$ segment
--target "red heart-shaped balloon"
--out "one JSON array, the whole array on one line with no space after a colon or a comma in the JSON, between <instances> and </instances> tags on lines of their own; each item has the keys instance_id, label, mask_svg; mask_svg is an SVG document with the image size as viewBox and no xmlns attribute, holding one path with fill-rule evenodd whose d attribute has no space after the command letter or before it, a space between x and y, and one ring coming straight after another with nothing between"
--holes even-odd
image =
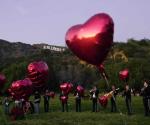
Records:
<instances>
[{"instance_id":1,"label":"red heart-shaped balloon","mask_svg":"<svg viewBox=\"0 0 150 125\"><path fill-rule=\"evenodd\" d=\"M93 16L86 22L84 24L76 25L72 27L67 31L65 41L66 39L66 43L73 53L81 59L89 63L96 65L100 65L103 61L107 55L111 46L113 42L114 23L113 22L112 18L107 14L103 13L101 13Z\"/></svg>"},{"instance_id":2,"label":"red heart-shaped balloon","mask_svg":"<svg viewBox=\"0 0 150 125\"><path fill-rule=\"evenodd\" d=\"M61 91L65 92L63 93L65 94L69 94L71 91L73 87L73 84L71 83L65 82L67 83L64 83L60 84L60 87Z\"/></svg>"},{"instance_id":3,"label":"red heart-shaped balloon","mask_svg":"<svg viewBox=\"0 0 150 125\"><path fill-rule=\"evenodd\" d=\"M66 96L61 96L60 98L62 102L62 103L66 103L68 99L68 97Z\"/></svg>"},{"instance_id":4,"label":"red heart-shaped balloon","mask_svg":"<svg viewBox=\"0 0 150 125\"><path fill-rule=\"evenodd\" d=\"M120 70L119 75L120 79L124 81L124 80L128 80L129 76L129 70L127 69L125 69L121 71Z\"/></svg>"},{"instance_id":5,"label":"red heart-shaped balloon","mask_svg":"<svg viewBox=\"0 0 150 125\"><path fill-rule=\"evenodd\" d=\"M84 95L84 88L80 85L78 85L77 88L76 88L78 93L82 96Z\"/></svg>"},{"instance_id":6,"label":"red heart-shaped balloon","mask_svg":"<svg viewBox=\"0 0 150 125\"><path fill-rule=\"evenodd\" d=\"M106 96L103 96L99 97L99 103L100 103L102 107L106 108L106 107L108 103L108 98Z\"/></svg>"}]
</instances>

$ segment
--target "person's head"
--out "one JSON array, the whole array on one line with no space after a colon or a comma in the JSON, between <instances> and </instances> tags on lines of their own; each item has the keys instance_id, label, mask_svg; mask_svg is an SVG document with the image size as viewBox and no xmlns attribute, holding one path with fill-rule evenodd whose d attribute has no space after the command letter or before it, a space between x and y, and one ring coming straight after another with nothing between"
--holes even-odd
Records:
<instances>
[{"instance_id":1,"label":"person's head","mask_svg":"<svg viewBox=\"0 0 150 125\"><path fill-rule=\"evenodd\" d=\"M36 91L35 90L35 94L38 94L40 92Z\"/></svg>"},{"instance_id":2,"label":"person's head","mask_svg":"<svg viewBox=\"0 0 150 125\"><path fill-rule=\"evenodd\" d=\"M47 89L44 91L47 93L50 91Z\"/></svg>"},{"instance_id":3,"label":"person's head","mask_svg":"<svg viewBox=\"0 0 150 125\"><path fill-rule=\"evenodd\" d=\"M147 87L148 85L148 81L146 79L144 82L144 87Z\"/></svg>"},{"instance_id":4,"label":"person's head","mask_svg":"<svg viewBox=\"0 0 150 125\"><path fill-rule=\"evenodd\" d=\"M129 90L129 88L130 88L128 84L125 85L125 90Z\"/></svg>"},{"instance_id":5,"label":"person's head","mask_svg":"<svg viewBox=\"0 0 150 125\"><path fill-rule=\"evenodd\" d=\"M95 91L97 88L96 84L93 88Z\"/></svg>"},{"instance_id":6,"label":"person's head","mask_svg":"<svg viewBox=\"0 0 150 125\"><path fill-rule=\"evenodd\" d=\"M114 90L116 89L115 85L112 85L111 89L112 87L112 90Z\"/></svg>"}]
</instances>

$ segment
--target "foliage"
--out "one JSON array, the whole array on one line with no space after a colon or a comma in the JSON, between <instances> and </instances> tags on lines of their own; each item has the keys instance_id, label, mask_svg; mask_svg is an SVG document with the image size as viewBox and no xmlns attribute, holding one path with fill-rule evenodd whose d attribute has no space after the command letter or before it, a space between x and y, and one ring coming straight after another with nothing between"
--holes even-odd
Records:
<instances>
[{"instance_id":1,"label":"foliage","mask_svg":"<svg viewBox=\"0 0 150 125\"><path fill-rule=\"evenodd\" d=\"M81 63L81 61L76 57L67 49L63 52L52 52L49 50L44 50L40 48L35 48L35 46L28 45L21 43L9 43L3 40L3 44L0 45L0 58L1 56L0 65L0 71L6 75L7 79L7 83L6 88L15 80L22 79L28 76L26 72L28 64L33 61L40 60L46 61L49 66L50 70L49 80L47 82L49 88L55 90L59 91L59 85L61 82L68 81L72 82L74 85L81 84L87 88L91 88L96 83L103 91L106 87L105 82L100 75L100 74L95 66L92 66L85 63ZM105 69L109 77L110 84L116 84L118 87L123 88L124 84L121 80L120 82L118 75L119 71L125 68L128 68L130 72L129 84L133 87L139 90L142 85L142 80L150 78L150 70L149 72L150 66L149 64L150 60L150 40L146 39L138 40L130 39L125 43L120 43L116 42L113 47L104 63L105 65ZM11 47L15 44L15 49ZM114 55L118 55L115 57L114 59ZM5 52L5 47L6 49L7 52ZM123 54L120 54L120 50L121 52Z\"/></svg>"}]
</instances>

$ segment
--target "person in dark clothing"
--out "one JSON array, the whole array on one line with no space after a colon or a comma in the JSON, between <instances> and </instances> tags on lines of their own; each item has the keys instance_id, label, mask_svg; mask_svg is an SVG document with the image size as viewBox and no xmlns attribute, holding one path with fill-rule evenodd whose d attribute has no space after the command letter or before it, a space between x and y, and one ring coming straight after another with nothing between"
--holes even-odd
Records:
<instances>
[{"instance_id":1,"label":"person in dark clothing","mask_svg":"<svg viewBox=\"0 0 150 125\"><path fill-rule=\"evenodd\" d=\"M40 93L37 91L36 90L34 97L34 109L35 113L39 114L40 110L40 106L39 108L41 98Z\"/></svg>"},{"instance_id":2,"label":"person in dark clothing","mask_svg":"<svg viewBox=\"0 0 150 125\"><path fill-rule=\"evenodd\" d=\"M112 90L110 91L113 91L113 94L110 100L111 100L111 112L116 112L117 110L116 101L116 97L118 93L118 91L116 89L115 85L112 85Z\"/></svg>"},{"instance_id":3,"label":"person in dark clothing","mask_svg":"<svg viewBox=\"0 0 150 125\"><path fill-rule=\"evenodd\" d=\"M131 115L132 113L131 98L131 88L130 90L129 85L126 85L125 88L123 95L125 97L125 101L128 113L128 115Z\"/></svg>"},{"instance_id":4,"label":"person in dark clothing","mask_svg":"<svg viewBox=\"0 0 150 125\"><path fill-rule=\"evenodd\" d=\"M150 86L147 81L144 81L144 86L141 90L141 94L143 97L143 103L145 112L145 116L149 116L150 114Z\"/></svg>"},{"instance_id":5,"label":"person in dark clothing","mask_svg":"<svg viewBox=\"0 0 150 125\"><path fill-rule=\"evenodd\" d=\"M5 97L3 101L4 109L6 115L9 115L9 109L10 101L8 97Z\"/></svg>"},{"instance_id":6,"label":"person in dark clothing","mask_svg":"<svg viewBox=\"0 0 150 125\"><path fill-rule=\"evenodd\" d=\"M76 112L81 112L81 97L82 97L80 93L76 90L74 94L75 98L76 108Z\"/></svg>"},{"instance_id":7,"label":"person in dark clothing","mask_svg":"<svg viewBox=\"0 0 150 125\"><path fill-rule=\"evenodd\" d=\"M49 111L49 101L50 99L49 92L50 91L46 90L44 96L43 95L44 101L44 111L47 112Z\"/></svg>"},{"instance_id":8,"label":"person in dark clothing","mask_svg":"<svg viewBox=\"0 0 150 125\"><path fill-rule=\"evenodd\" d=\"M66 112L64 111L68 112L68 95L66 94L62 91L62 93L60 95L60 99L62 107L62 112Z\"/></svg>"},{"instance_id":9,"label":"person in dark clothing","mask_svg":"<svg viewBox=\"0 0 150 125\"><path fill-rule=\"evenodd\" d=\"M92 112L97 112L97 101L99 93L99 91L95 85L92 90L90 92L91 97L93 105L92 106Z\"/></svg>"}]
</instances>

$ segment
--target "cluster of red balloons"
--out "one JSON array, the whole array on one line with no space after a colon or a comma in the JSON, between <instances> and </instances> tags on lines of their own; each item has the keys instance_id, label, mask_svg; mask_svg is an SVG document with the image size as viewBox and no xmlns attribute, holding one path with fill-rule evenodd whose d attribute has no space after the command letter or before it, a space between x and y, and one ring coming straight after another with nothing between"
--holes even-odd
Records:
<instances>
[{"instance_id":1,"label":"cluster of red balloons","mask_svg":"<svg viewBox=\"0 0 150 125\"><path fill-rule=\"evenodd\" d=\"M42 90L42 89L45 85L46 81L48 77L49 71L48 65L44 62L42 61L38 61L40 62L33 62L28 65L28 76L31 81L32 81L34 91L35 90Z\"/></svg>"},{"instance_id":2,"label":"cluster of red balloons","mask_svg":"<svg viewBox=\"0 0 150 125\"><path fill-rule=\"evenodd\" d=\"M23 80L14 81L11 85L9 89L9 91L11 95L13 98L13 99L18 100L23 99L28 100L28 99L32 93L32 83L30 79L26 78Z\"/></svg>"},{"instance_id":3,"label":"cluster of red balloons","mask_svg":"<svg viewBox=\"0 0 150 125\"><path fill-rule=\"evenodd\" d=\"M48 67L46 63L42 61L38 61L40 62L33 62L28 65L28 78L26 78L23 80L14 81L11 85L9 89L8 90L8 91L13 98L15 100L19 100L21 99L28 100L28 99L33 92L36 91L42 90L42 89L45 85L48 75L49 68ZM50 93L50 96L54 97L55 93Z\"/></svg>"}]
</instances>

